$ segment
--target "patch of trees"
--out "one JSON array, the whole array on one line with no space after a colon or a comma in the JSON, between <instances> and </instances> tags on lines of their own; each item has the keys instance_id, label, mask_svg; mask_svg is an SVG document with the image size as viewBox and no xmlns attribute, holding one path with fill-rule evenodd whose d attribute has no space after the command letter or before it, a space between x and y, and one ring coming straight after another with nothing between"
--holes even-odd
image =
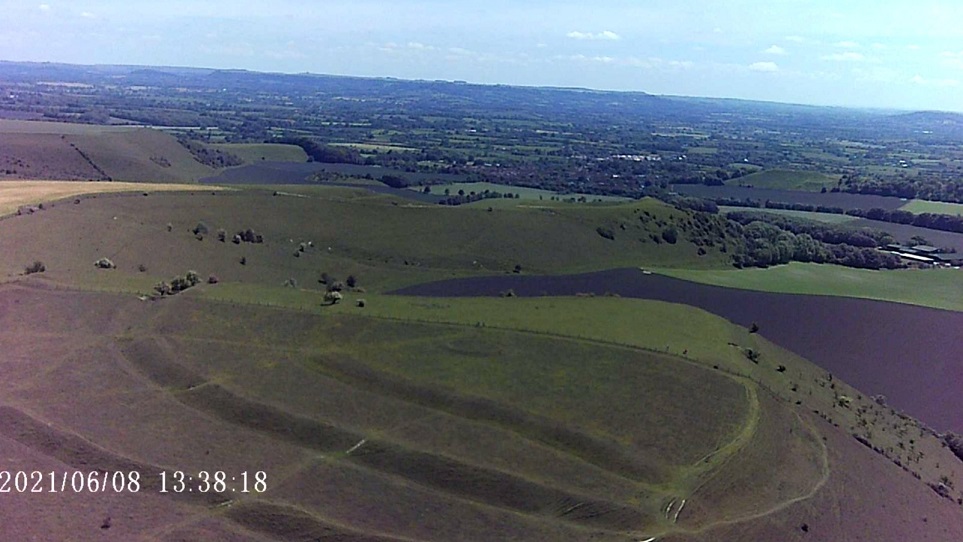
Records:
<instances>
[{"instance_id":1,"label":"patch of trees","mask_svg":"<svg viewBox=\"0 0 963 542\"><path fill-rule=\"evenodd\" d=\"M957 233L963 233L963 216L932 213L924 213L916 214L901 210L889 210L874 208L867 211L856 209L846 211L846 215L893 223L910 225L924 228Z\"/></svg>"},{"instance_id":2,"label":"patch of trees","mask_svg":"<svg viewBox=\"0 0 963 542\"><path fill-rule=\"evenodd\" d=\"M846 210L840 207L794 203L790 203L723 197L712 200L718 205L737 207L758 208L839 214L879 221L908 225L929 229L958 233L963 233L963 217L959 216L935 213L923 213L917 214L902 210L889 210L878 208L866 209L852 209Z\"/></svg>"},{"instance_id":3,"label":"patch of trees","mask_svg":"<svg viewBox=\"0 0 963 542\"><path fill-rule=\"evenodd\" d=\"M194 159L203 164L217 169L241 165L244 163L241 158L231 153L218 149L210 147L198 141L192 140L185 137L180 137L177 141L193 155Z\"/></svg>"},{"instance_id":4,"label":"patch of trees","mask_svg":"<svg viewBox=\"0 0 963 542\"><path fill-rule=\"evenodd\" d=\"M846 179L846 185L844 191L852 193L888 196L912 199L918 198L927 200L959 203L963 203L963 184L951 178L945 178L941 175L932 174L930 175L921 175L910 178L901 176L884 178L875 176L852 176Z\"/></svg>"},{"instance_id":5,"label":"patch of trees","mask_svg":"<svg viewBox=\"0 0 963 542\"><path fill-rule=\"evenodd\" d=\"M232 242L235 244L239 244L242 242L260 244L258 243L263 243L263 236L249 228L238 232L232 237Z\"/></svg>"},{"instance_id":6,"label":"patch of trees","mask_svg":"<svg viewBox=\"0 0 963 542\"><path fill-rule=\"evenodd\" d=\"M797 234L761 220L754 220L743 226L738 222L732 221L741 227L744 244L733 255L733 263L738 267L756 266L763 267L788 263L792 261L836 264L849 267L872 269L894 269L902 266L899 256L879 251L875 247L855 246L846 243L834 244L817 240L813 235L804 232Z\"/></svg>"},{"instance_id":7,"label":"patch of trees","mask_svg":"<svg viewBox=\"0 0 963 542\"><path fill-rule=\"evenodd\" d=\"M25 267L24 275L26 275L45 272L46 268L44 263L38 260L29 265Z\"/></svg>"},{"instance_id":8,"label":"patch of trees","mask_svg":"<svg viewBox=\"0 0 963 542\"><path fill-rule=\"evenodd\" d=\"M799 235L807 234L817 241L830 244L845 244L864 248L884 246L895 241L891 235L885 232L871 228L854 228L837 225L828 224L792 217L760 212L735 211L726 214L727 218L745 226L755 222L761 222L773 225L779 229Z\"/></svg>"},{"instance_id":9,"label":"patch of trees","mask_svg":"<svg viewBox=\"0 0 963 542\"><path fill-rule=\"evenodd\" d=\"M202 281L196 271L188 270L184 276L176 276L170 282L162 281L154 286L154 291L157 296L167 296L174 295L198 284ZM213 283L217 282L216 278Z\"/></svg>"},{"instance_id":10,"label":"patch of trees","mask_svg":"<svg viewBox=\"0 0 963 542\"><path fill-rule=\"evenodd\" d=\"M845 209L833 206L816 205L797 203L777 202L768 200L762 201L749 198L744 199L728 197L720 197L713 200L717 205L734 207L763 208L779 210L787 210L836 214L845 214Z\"/></svg>"},{"instance_id":11,"label":"patch of trees","mask_svg":"<svg viewBox=\"0 0 963 542\"><path fill-rule=\"evenodd\" d=\"M706 213L715 214L719 211L717 203L708 199L693 197L686 197L678 196L667 201L669 203L681 210L689 210Z\"/></svg>"},{"instance_id":12,"label":"patch of trees","mask_svg":"<svg viewBox=\"0 0 963 542\"><path fill-rule=\"evenodd\" d=\"M382 176L381 176L379 180L386 185L392 188L400 189L405 188L409 186L408 180L401 176L387 174Z\"/></svg>"},{"instance_id":13,"label":"patch of trees","mask_svg":"<svg viewBox=\"0 0 963 542\"><path fill-rule=\"evenodd\" d=\"M520 194L516 193L487 190L480 192L470 192L466 193L463 189L456 194L452 195L448 194L442 199L438 201L439 204L456 206L482 200L507 198L508 199L520 199Z\"/></svg>"},{"instance_id":14,"label":"patch of trees","mask_svg":"<svg viewBox=\"0 0 963 542\"><path fill-rule=\"evenodd\" d=\"M329 163L340 163L362 165L365 163L365 159L357 149L351 147L326 145L318 143L310 138L302 137L288 137L269 141L269 143L276 143L296 145L302 148L308 156L311 161Z\"/></svg>"}]
</instances>

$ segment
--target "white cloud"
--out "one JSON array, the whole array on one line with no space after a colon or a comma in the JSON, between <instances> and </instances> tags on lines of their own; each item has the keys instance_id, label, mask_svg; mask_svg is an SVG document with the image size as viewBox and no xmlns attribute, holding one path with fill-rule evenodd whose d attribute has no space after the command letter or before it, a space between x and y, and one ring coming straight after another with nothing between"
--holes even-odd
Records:
<instances>
[{"instance_id":1,"label":"white cloud","mask_svg":"<svg viewBox=\"0 0 963 542\"><path fill-rule=\"evenodd\" d=\"M767 54L776 55L786 55L787 51L783 48L777 45L773 45L763 51L763 53Z\"/></svg>"},{"instance_id":2,"label":"white cloud","mask_svg":"<svg viewBox=\"0 0 963 542\"><path fill-rule=\"evenodd\" d=\"M786 36L784 40L796 43L802 43L806 41L806 39L800 36L796 35L792 35L790 36Z\"/></svg>"},{"instance_id":3,"label":"white cloud","mask_svg":"<svg viewBox=\"0 0 963 542\"><path fill-rule=\"evenodd\" d=\"M598 56L590 57L582 54L578 54L568 57L572 60L579 62L590 62L606 64L610 64L614 63L616 59L612 57L606 56Z\"/></svg>"},{"instance_id":4,"label":"white cloud","mask_svg":"<svg viewBox=\"0 0 963 542\"><path fill-rule=\"evenodd\" d=\"M948 51L940 52L941 64L946 67L956 69L963 69L963 51L958 52Z\"/></svg>"},{"instance_id":5,"label":"white cloud","mask_svg":"<svg viewBox=\"0 0 963 542\"><path fill-rule=\"evenodd\" d=\"M840 41L835 44L836 47L850 49L856 49L862 47L859 43L852 41Z\"/></svg>"},{"instance_id":6,"label":"white cloud","mask_svg":"<svg viewBox=\"0 0 963 542\"><path fill-rule=\"evenodd\" d=\"M880 43L874 43L870 46L875 50L885 50L888 48L887 45Z\"/></svg>"},{"instance_id":7,"label":"white cloud","mask_svg":"<svg viewBox=\"0 0 963 542\"><path fill-rule=\"evenodd\" d=\"M596 33L575 31L570 32L566 35L568 38L580 40L609 40L613 41L621 39L621 36L614 32L609 30Z\"/></svg>"},{"instance_id":8,"label":"white cloud","mask_svg":"<svg viewBox=\"0 0 963 542\"><path fill-rule=\"evenodd\" d=\"M836 53L822 56L821 58L825 60L841 62L862 62L868 59L862 54L857 52L847 51L849 52Z\"/></svg>"},{"instance_id":9,"label":"white cloud","mask_svg":"<svg viewBox=\"0 0 963 542\"><path fill-rule=\"evenodd\" d=\"M38 7L41 11L48 12L51 10L51 6L48 4L40 4Z\"/></svg>"},{"instance_id":10,"label":"white cloud","mask_svg":"<svg viewBox=\"0 0 963 542\"><path fill-rule=\"evenodd\" d=\"M913 51L917 51L921 49L921 48L919 45L915 44L911 44L907 46L907 49Z\"/></svg>"},{"instance_id":11,"label":"white cloud","mask_svg":"<svg viewBox=\"0 0 963 542\"><path fill-rule=\"evenodd\" d=\"M81 17L91 19L96 18L96 16L92 13L87 11L83 11L80 15Z\"/></svg>"},{"instance_id":12,"label":"white cloud","mask_svg":"<svg viewBox=\"0 0 963 542\"><path fill-rule=\"evenodd\" d=\"M764 61L766 62L757 62L753 63L748 66L749 70L759 72L777 72L779 69L778 65L774 62Z\"/></svg>"},{"instance_id":13,"label":"white cloud","mask_svg":"<svg viewBox=\"0 0 963 542\"><path fill-rule=\"evenodd\" d=\"M931 79L925 78L917 74L908 81L914 84L924 86L945 88L950 87L956 87L960 85L960 81L956 79Z\"/></svg>"}]
</instances>

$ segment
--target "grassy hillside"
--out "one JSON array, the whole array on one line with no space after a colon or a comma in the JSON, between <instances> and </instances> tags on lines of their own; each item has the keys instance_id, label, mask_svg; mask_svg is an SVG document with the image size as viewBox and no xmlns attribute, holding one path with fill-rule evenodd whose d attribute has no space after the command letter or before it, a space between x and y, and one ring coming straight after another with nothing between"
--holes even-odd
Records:
<instances>
[{"instance_id":1,"label":"grassy hillside","mask_svg":"<svg viewBox=\"0 0 963 542\"><path fill-rule=\"evenodd\" d=\"M58 181L12 181L0 182L0 216L12 214L24 206L35 207L42 203L49 205L54 201L77 196L129 192L142 194L165 191L193 191L198 189L197 185L183 184L168 184L156 183L148 185L141 183L109 182L80 182ZM204 187L211 191L221 191L222 187Z\"/></svg>"},{"instance_id":2,"label":"grassy hillside","mask_svg":"<svg viewBox=\"0 0 963 542\"><path fill-rule=\"evenodd\" d=\"M963 215L963 204L941 202L937 202L922 200L911 200L900 209L915 213L927 213L944 214L960 216Z\"/></svg>"},{"instance_id":3,"label":"grassy hillside","mask_svg":"<svg viewBox=\"0 0 963 542\"><path fill-rule=\"evenodd\" d=\"M309 159L302 148L295 145L275 144L230 144L213 144L208 146L234 155L240 158L246 163L253 163L261 161L300 162L305 162Z\"/></svg>"},{"instance_id":4,"label":"grassy hillside","mask_svg":"<svg viewBox=\"0 0 963 542\"><path fill-rule=\"evenodd\" d=\"M191 182L213 174L213 169L198 162L172 135L145 128L131 132L68 136L67 140L72 143L111 179L122 181L166 182Z\"/></svg>"},{"instance_id":5,"label":"grassy hillside","mask_svg":"<svg viewBox=\"0 0 963 542\"><path fill-rule=\"evenodd\" d=\"M691 216L651 200L602 206L555 203L502 208L425 206L360 190L313 187L301 194L256 190L91 197L1 221L0 335L6 346L0 377L10 384L0 395L0 443L14 462L111 469L118 464L145 470L264 470L271 488L265 495L154 495L155 503L125 499L111 532L171 529L189 539L283 532L287 538L392 536L408 540L490 540L495 525L498 540L693 540L720 533L738 540L762 531L771 539L799 532L800 521L840 539L857 538L863 526L834 524L833 509L864 518L877 514L875 491L898 503L888 514L902 526L927 513L933 523L913 527L919 538L959 534L961 509L924 485L945 479L963 485L963 465L924 427L750 331L690 306L612 297L446 299L391 296L380 292L406 284L457 275L504 273L564 272L622 266L697 266L724 277L725 256L714 245L701 257L686 236L701 227ZM137 295L189 268L221 279L154 302ZM353 273L367 291L345 289L342 304L323 305L322 270L343 279ZM101 517L95 523L42 524L47 533L98 533ZM871 494L849 476L868 461L877 487ZM248 227L263 235L263 243L232 243L229 236ZM651 239L672 225L680 231L675 244ZM23 266L39 258L48 271L23 277ZM118 269L94 269L92 261L106 255ZM59 509L81 510L79 502L58 503ZM38 527L25 516L9 524ZM184 525L184 513L203 522Z\"/></svg>"},{"instance_id":6,"label":"grassy hillside","mask_svg":"<svg viewBox=\"0 0 963 542\"><path fill-rule=\"evenodd\" d=\"M714 270L663 269L658 272L666 275L702 283L737 288L775 292L840 296L884 300L958 311L963 311L963 276L960 271L951 269L874 271L795 262L787 265L774 267L768 269Z\"/></svg>"},{"instance_id":7,"label":"grassy hillside","mask_svg":"<svg viewBox=\"0 0 963 542\"><path fill-rule=\"evenodd\" d=\"M213 170L197 161L172 135L146 128L84 125L49 122L19 121L0 121L0 177L26 179L80 180L80 179L159 182L191 182L213 174Z\"/></svg>"},{"instance_id":8,"label":"grassy hillside","mask_svg":"<svg viewBox=\"0 0 963 542\"><path fill-rule=\"evenodd\" d=\"M817 172L774 169L761 171L727 181L726 184L737 186L752 186L757 188L814 191L820 191L823 187L830 188L834 187L841 176L837 175L830 175Z\"/></svg>"},{"instance_id":9,"label":"grassy hillside","mask_svg":"<svg viewBox=\"0 0 963 542\"><path fill-rule=\"evenodd\" d=\"M11 234L0 239L5 255L2 270L9 276L22 272L24 266L38 259L46 262L49 274L72 282L167 279L190 268L228 280L277 285L292 277L301 285L315 285L322 270L342 279L354 273L365 288L379 290L456 275L512 272L517 264L523 273L558 273L617 267L659 266L724 267L727 259L715 246L700 257L697 246L684 239L687 215L655 201L600 207L561 205L537 209L513 208L493 210L416 204L359 190L327 190L314 197L277 195L256 191L234 191L222 194L162 195L86 199L78 205L60 205L41 213L10 219L5 226ZM261 244L229 242L234 233L251 228L265 239ZM115 260L119 273L104 275L90 264L103 255ZM672 223L682 232L674 245L661 240L660 235ZM192 230L202 221L209 231L198 240ZM216 232L223 228L227 234L226 242L217 241ZM136 271L141 263L149 269L144 274ZM614 239L601 236L599 227Z\"/></svg>"}]
</instances>

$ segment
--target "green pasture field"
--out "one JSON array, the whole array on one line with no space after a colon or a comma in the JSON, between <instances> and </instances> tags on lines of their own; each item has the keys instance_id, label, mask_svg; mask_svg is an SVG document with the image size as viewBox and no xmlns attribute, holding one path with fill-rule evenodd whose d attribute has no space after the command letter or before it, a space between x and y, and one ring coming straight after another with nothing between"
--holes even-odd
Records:
<instances>
[{"instance_id":1,"label":"green pasture field","mask_svg":"<svg viewBox=\"0 0 963 542\"><path fill-rule=\"evenodd\" d=\"M789 264L765 269L692 270L688 269L662 269L657 271L665 275L701 283L735 288L773 292L851 297L889 301L957 311L963 311L963 271L951 269L908 270L864 270L837 266L793 262Z\"/></svg>"},{"instance_id":2,"label":"green pasture field","mask_svg":"<svg viewBox=\"0 0 963 542\"><path fill-rule=\"evenodd\" d=\"M292 162L306 162L308 158L305 152L299 147L295 145L277 144L245 144L226 143L208 145L215 149L221 150L237 156L242 159L245 163L255 163L262 160L269 161Z\"/></svg>"},{"instance_id":3,"label":"green pasture field","mask_svg":"<svg viewBox=\"0 0 963 542\"><path fill-rule=\"evenodd\" d=\"M831 224L843 224L857 220L855 217L843 214L813 212L777 209L740 207L728 206L718 206L721 213L736 212L759 212L786 216L816 221Z\"/></svg>"},{"instance_id":4,"label":"green pasture field","mask_svg":"<svg viewBox=\"0 0 963 542\"><path fill-rule=\"evenodd\" d=\"M96 125L38 121L0 119L0 133L7 134L47 134L70 135L92 135L108 133L122 133L129 132L139 129L133 126L113 125Z\"/></svg>"},{"instance_id":5,"label":"green pasture field","mask_svg":"<svg viewBox=\"0 0 963 542\"><path fill-rule=\"evenodd\" d=\"M757 188L794 190L813 191L820 191L823 187L830 188L835 186L840 177L839 175L829 175L816 172L775 169L761 171L726 181L730 185L751 185Z\"/></svg>"},{"instance_id":6,"label":"green pasture field","mask_svg":"<svg viewBox=\"0 0 963 542\"><path fill-rule=\"evenodd\" d=\"M915 199L908 202L900 208L903 210L918 214L923 213L930 213L963 216L963 204L955 203L928 201Z\"/></svg>"}]
</instances>

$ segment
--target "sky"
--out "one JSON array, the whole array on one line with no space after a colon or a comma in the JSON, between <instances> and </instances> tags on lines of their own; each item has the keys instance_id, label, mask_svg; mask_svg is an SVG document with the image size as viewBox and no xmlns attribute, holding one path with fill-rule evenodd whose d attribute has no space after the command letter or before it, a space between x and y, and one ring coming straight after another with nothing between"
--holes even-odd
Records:
<instances>
[{"instance_id":1,"label":"sky","mask_svg":"<svg viewBox=\"0 0 963 542\"><path fill-rule=\"evenodd\" d=\"M963 110L963 2L926 0L602 0L589 1L552 0L321 0L317 1L131 0L0 0L0 59L95 64L129 64L248 69L259 71L454 80L482 83L640 91L656 94L737 98L808 104L915 110Z\"/></svg>"}]
</instances>

